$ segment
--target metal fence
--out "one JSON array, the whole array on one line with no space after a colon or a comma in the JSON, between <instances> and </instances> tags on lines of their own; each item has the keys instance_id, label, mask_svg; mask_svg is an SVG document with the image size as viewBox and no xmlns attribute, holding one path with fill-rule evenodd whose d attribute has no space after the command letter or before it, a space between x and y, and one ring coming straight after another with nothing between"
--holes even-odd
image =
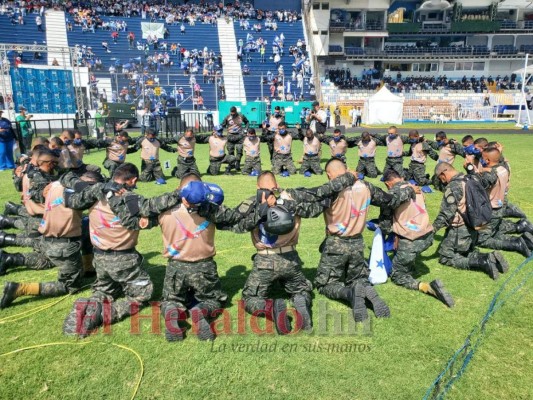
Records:
<instances>
[{"instance_id":1,"label":"metal fence","mask_svg":"<svg viewBox=\"0 0 533 400\"><path fill-rule=\"evenodd\" d=\"M32 137L39 136L50 137L58 135L64 130L69 129L77 130L86 138L101 138L114 135L117 131L117 124L121 124L128 120L128 123L124 129L128 130L141 131L141 128L136 119L125 119L114 117L104 117L100 118L57 118L33 120L29 120L30 126L30 133ZM168 137L182 133L187 129L192 129L194 133L206 133L212 131L214 123L213 116L209 117L207 113L203 112L192 112L188 111L167 115L156 115L152 118L150 127L163 137ZM15 121L11 123L22 152L26 151L23 147L21 123Z\"/></svg>"}]
</instances>

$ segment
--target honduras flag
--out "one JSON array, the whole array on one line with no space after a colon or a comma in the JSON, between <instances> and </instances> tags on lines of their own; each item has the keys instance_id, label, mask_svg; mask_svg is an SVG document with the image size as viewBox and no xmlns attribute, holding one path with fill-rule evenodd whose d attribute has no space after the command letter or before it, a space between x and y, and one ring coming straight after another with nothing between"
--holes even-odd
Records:
<instances>
[{"instance_id":1,"label":"honduras flag","mask_svg":"<svg viewBox=\"0 0 533 400\"><path fill-rule=\"evenodd\" d=\"M370 274L369 275L369 281L374 285L385 283L387 280L392 264L384 248L384 239L381 231L378 227L375 232L371 252L369 263Z\"/></svg>"}]
</instances>

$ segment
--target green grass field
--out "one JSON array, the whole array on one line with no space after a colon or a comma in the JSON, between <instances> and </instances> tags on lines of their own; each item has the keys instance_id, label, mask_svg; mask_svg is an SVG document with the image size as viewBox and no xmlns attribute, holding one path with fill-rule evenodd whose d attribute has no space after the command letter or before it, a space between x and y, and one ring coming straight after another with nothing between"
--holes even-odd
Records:
<instances>
[{"instance_id":1,"label":"green grass field","mask_svg":"<svg viewBox=\"0 0 533 400\"><path fill-rule=\"evenodd\" d=\"M221 335L212 343L201 342L192 336L179 343L167 343L162 334L150 333L150 320L141 321L141 334L130 334L131 318L114 325L110 335L100 333L87 339L77 340L63 336L61 332L63 321L76 297L70 296L56 304L58 299L18 299L10 309L0 311L0 398L5 399L100 399L129 399L135 389L141 373L139 361L133 353L112 344L125 346L138 353L145 368L136 399L191 399L195 398L240 399L407 399L422 398L433 381L471 330L483 317L492 298L507 276L501 276L499 281L493 281L483 273L457 270L438 264L436 252L442 230L431 247L417 261L418 273L423 280L442 279L457 304L452 310L431 297L387 283L378 287L378 291L391 307L391 319L377 320L371 315L371 334L335 335L329 320L329 333L299 334L282 337L273 334L257 335L253 333ZM530 337L533 317L532 281L528 281L490 320L481 344L464 375L450 390L448 397L454 399L533 399L533 342ZM223 287L229 296L228 311L236 331L237 305L245 279L251 268L253 249L250 236L219 232L216 239L218 268ZM489 140L499 139L505 146L505 153L512 163L512 187L509 198L533 217L533 188L530 163L533 137L522 135L488 136ZM156 228L141 233L138 249L145 257L145 265L155 284L154 301L160 298L165 269L160 231ZM319 259L318 247L323 239L324 221L320 218L303 221L298 249L306 276L313 280ZM234 206L255 192L255 179L247 176L204 177L225 189L226 205ZM55 281L57 270L33 271L18 268L1 277L0 286L6 281ZM326 182L326 175L307 178L298 175L279 179L281 187L315 186ZM11 182L10 172L0 172L0 203L19 198ZM140 182L138 192L146 196L153 196L175 188L178 180L171 178L166 186ZM314 292L315 317L323 306L349 316L348 306L329 300ZM432 219L437 215L441 193L426 195L427 205ZM206 171L207 146L197 145L197 157L200 170ZM506 253L512 272L525 259L519 255ZM104 152L93 152L86 157L87 163L102 164ZM57 342L63 344L4 355L21 348ZM513 288L532 270L529 264L508 286ZM350 167L356 167L357 156L352 148L347 156ZM378 167L383 167L385 150L379 148ZM161 160L175 162L175 156L162 152ZM296 142L294 159L300 158L302 145ZM128 160L140 165L138 154L128 155ZM365 232L365 243L370 246L372 233ZM263 150L264 166L268 166L266 146ZM78 297L88 297L91 290L85 289ZM373 209L370 217L377 217L377 209ZM141 315L148 315L151 309L145 309ZM429 161L428 172L435 166ZM377 179L371 182L384 187Z\"/></svg>"}]
</instances>

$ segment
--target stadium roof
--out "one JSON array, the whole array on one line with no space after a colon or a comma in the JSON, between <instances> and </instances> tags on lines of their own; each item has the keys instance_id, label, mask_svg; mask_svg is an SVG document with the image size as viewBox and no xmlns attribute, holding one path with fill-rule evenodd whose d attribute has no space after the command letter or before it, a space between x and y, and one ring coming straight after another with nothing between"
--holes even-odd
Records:
<instances>
[{"instance_id":1,"label":"stadium roof","mask_svg":"<svg viewBox=\"0 0 533 400\"><path fill-rule=\"evenodd\" d=\"M501 9L529 9L533 12L533 1L521 0L504 0L498 4L498 8Z\"/></svg>"}]
</instances>

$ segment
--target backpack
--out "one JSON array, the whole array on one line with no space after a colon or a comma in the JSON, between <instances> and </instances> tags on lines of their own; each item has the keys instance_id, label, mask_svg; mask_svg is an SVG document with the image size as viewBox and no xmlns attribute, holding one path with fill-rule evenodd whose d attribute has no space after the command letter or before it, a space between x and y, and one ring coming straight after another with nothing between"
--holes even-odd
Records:
<instances>
[{"instance_id":1,"label":"backpack","mask_svg":"<svg viewBox=\"0 0 533 400\"><path fill-rule=\"evenodd\" d=\"M465 223L469 227L475 230L479 230L489 223L492 217L492 206L487 192L476 178L471 175L467 175L464 177L465 187L466 213L459 212Z\"/></svg>"}]
</instances>

